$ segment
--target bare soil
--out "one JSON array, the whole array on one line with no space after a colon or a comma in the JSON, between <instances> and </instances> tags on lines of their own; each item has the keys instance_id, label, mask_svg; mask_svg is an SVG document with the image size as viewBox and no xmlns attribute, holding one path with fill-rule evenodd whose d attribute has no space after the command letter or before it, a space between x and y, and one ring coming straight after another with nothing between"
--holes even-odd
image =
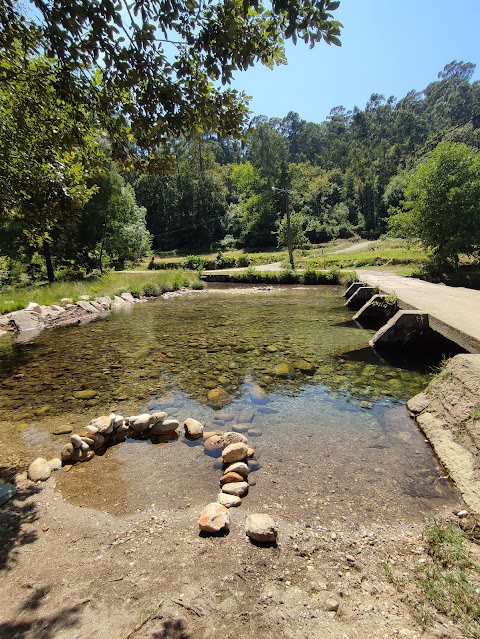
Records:
<instances>
[{"instance_id":1,"label":"bare soil","mask_svg":"<svg viewBox=\"0 0 480 639\"><path fill-rule=\"evenodd\" d=\"M425 559L422 537L423 518L391 519L387 509L379 516L372 512L371 523L361 525L331 509L318 510L300 497L292 515L280 502L263 508L274 516L280 531L278 545L264 547L250 543L243 530L245 517L251 511L246 500L239 509L231 509L231 532L224 536L200 536L196 523L201 507L188 502L178 508L162 509L154 505L123 516L70 504L56 489L54 476L42 486L24 482L16 497L0 510L0 551L1 581L0 634L2 638L48 639L175 638L205 639L210 637L241 638L265 637L305 639L314 637L386 639L392 637L461 637L461 632L439 618L423 633L420 627L416 592L412 580L416 564ZM179 493L188 492L189 477L179 478ZM338 612L327 610L333 606L331 599L338 603Z\"/></svg>"}]
</instances>

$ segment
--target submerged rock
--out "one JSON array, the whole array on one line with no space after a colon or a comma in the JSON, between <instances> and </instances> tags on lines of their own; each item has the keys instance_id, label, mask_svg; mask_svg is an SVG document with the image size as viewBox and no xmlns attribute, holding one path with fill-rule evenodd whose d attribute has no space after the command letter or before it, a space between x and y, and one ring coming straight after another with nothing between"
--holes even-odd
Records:
<instances>
[{"instance_id":1,"label":"submerged rock","mask_svg":"<svg viewBox=\"0 0 480 639\"><path fill-rule=\"evenodd\" d=\"M236 422L237 424L253 422L253 421L255 417L255 410L250 408L247 408L242 410L237 414L236 418Z\"/></svg>"},{"instance_id":2,"label":"submerged rock","mask_svg":"<svg viewBox=\"0 0 480 639\"><path fill-rule=\"evenodd\" d=\"M311 363L304 359L300 359L295 361L294 365L295 369L299 370L305 374L309 375L313 375L315 373L316 369L316 368L315 364Z\"/></svg>"},{"instance_id":3,"label":"submerged rock","mask_svg":"<svg viewBox=\"0 0 480 639\"><path fill-rule=\"evenodd\" d=\"M221 387L216 388L209 391L207 396L209 401L214 409L218 409L222 408L228 404L232 399L230 395Z\"/></svg>"},{"instance_id":4,"label":"submerged rock","mask_svg":"<svg viewBox=\"0 0 480 639\"><path fill-rule=\"evenodd\" d=\"M254 403L259 404L265 404L269 401L267 396L267 392L263 388L257 384L254 384L249 390L249 394L250 398Z\"/></svg>"},{"instance_id":5,"label":"submerged rock","mask_svg":"<svg viewBox=\"0 0 480 639\"><path fill-rule=\"evenodd\" d=\"M221 436L217 435L212 435L204 441L204 446L205 450L210 451L221 450L222 448L223 443L223 439Z\"/></svg>"},{"instance_id":6,"label":"submerged rock","mask_svg":"<svg viewBox=\"0 0 480 639\"><path fill-rule=\"evenodd\" d=\"M72 394L75 399L78 399L87 400L95 398L97 395L97 391L92 389L87 389L83 390L75 391Z\"/></svg>"},{"instance_id":7,"label":"submerged rock","mask_svg":"<svg viewBox=\"0 0 480 639\"><path fill-rule=\"evenodd\" d=\"M273 370L274 375L277 377L283 378L287 378L291 376L292 375L292 371L291 366L287 363L284 362L276 365Z\"/></svg>"},{"instance_id":8,"label":"submerged rock","mask_svg":"<svg viewBox=\"0 0 480 639\"><path fill-rule=\"evenodd\" d=\"M278 535L278 531L274 520L270 515L263 513L257 513L247 516L245 523L245 529L246 533L250 538L260 542L275 542Z\"/></svg>"},{"instance_id":9,"label":"submerged rock","mask_svg":"<svg viewBox=\"0 0 480 639\"><path fill-rule=\"evenodd\" d=\"M198 524L201 531L212 533L220 532L223 529L228 530L230 523L230 516L226 507L217 502L212 502L205 507L198 520Z\"/></svg>"}]
</instances>

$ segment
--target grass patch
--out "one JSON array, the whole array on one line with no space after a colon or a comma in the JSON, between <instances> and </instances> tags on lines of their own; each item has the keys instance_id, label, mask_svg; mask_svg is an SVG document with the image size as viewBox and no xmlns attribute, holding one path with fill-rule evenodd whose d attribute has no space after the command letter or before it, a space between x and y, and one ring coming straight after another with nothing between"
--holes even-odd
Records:
<instances>
[{"instance_id":1,"label":"grass patch","mask_svg":"<svg viewBox=\"0 0 480 639\"><path fill-rule=\"evenodd\" d=\"M244 272L232 273L229 274L229 281L235 283L251 283L274 284L296 284L319 285L333 285L341 283L341 275L337 268L329 271L317 271L310 269L302 273L291 269L285 269L281 271L259 271L250 266Z\"/></svg>"},{"instance_id":2,"label":"grass patch","mask_svg":"<svg viewBox=\"0 0 480 639\"><path fill-rule=\"evenodd\" d=\"M111 272L101 276L94 276L72 282L59 282L16 289L12 288L4 289L0 295L0 314L24 308L30 302L35 302L41 305L59 304L62 298L71 298L75 301L79 299L81 295L89 295L93 298L105 295L119 295L124 292L130 292L134 295L156 296L165 292L187 287L203 288L203 284L199 280L198 273L179 270L147 273L121 273Z\"/></svg>"},{"instance_id":3,"label":"grass patch","mask_svg":"<svg viewBox=\"0 0 480 639\"><path fill-rule=\"evenodd\" d=\"M464 539L460 530L456 523L434 520L426 529L424 534L430 561L417 569L418 585L424 595L423 608L425 617L428 618L428 606L447 616L448 618L461 625L466 637L480 639L480 566L472 560Z\"/></svg>"}]
</instances>

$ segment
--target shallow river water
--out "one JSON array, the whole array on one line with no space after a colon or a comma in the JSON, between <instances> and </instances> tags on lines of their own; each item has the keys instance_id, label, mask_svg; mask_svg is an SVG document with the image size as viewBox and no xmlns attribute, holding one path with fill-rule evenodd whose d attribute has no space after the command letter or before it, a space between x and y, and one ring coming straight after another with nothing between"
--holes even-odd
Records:
<instances>
[{"instance_id":1,"label":"shallow river water","mask_svg":"<svg viewBox=\"0 0 480 639\"><path fill-rule=\"evenodd\" d=\"M270 509L299 517L308 510L357 521L424 515L458 501L458 495L444 477L426 442L406 413L404 401L424 388L431 377L428 371L417 371L383 361L367 344L373 332L356 326L338 291L323 287L287 288L264 292L246 288L210 290L142 304L85 325L47 330L30 342L4 342L0 351L0 465L4 478L38 455L54 456L69 438L68 429L78 432L94 417L114 411L125 416L157 408L181 420L190 417L206 422L205 431L235 430L239 412L250 408L250 439L256 450L249 479L248 509ZM88 462L56 474L56 487L70 503L122 514L150 508L181 509L208 503L216 498L221 461L204 453L202 442L188 442L182 435L174 442L127 441ZM209 390L219 387L229 393L230 401L220 409L213 409L208 399ZM90 399L75 399L72 392L90 390ZM308 363L312 370L302 373Z\"/></svg>"}]
</instances>

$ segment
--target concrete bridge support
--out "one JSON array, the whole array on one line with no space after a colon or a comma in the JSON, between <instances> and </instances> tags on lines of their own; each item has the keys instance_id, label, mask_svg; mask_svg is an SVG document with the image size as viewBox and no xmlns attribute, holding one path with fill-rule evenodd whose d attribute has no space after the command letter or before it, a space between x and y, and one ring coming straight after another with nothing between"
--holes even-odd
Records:
<instances>
[{"instance_id":1,"label":"concrete bridge support","mask_svg":"<svg viewBox=\"0 0 480 639\"><path fill-rule=\"evenodd\" d=\"M348 298L345 304L349 309L357 311L364 306L364 305L375 293L374 287L363 285L356 289L352 296Z\"/></svg>"},{"instance_id":2,"label":"concrete bridge support","mask_svg":"<svg viewBox=\"0 0 480 639\"><path fill-rule=\"evenodd\" d=\"M378 330L369 343L372 347L387 346L403 347L414 346L421 339L428 338L433 331L429 325L429 318L428 314L417 310L401 310L396 313L383 327Z\"/></svg>"}]
</instances>

